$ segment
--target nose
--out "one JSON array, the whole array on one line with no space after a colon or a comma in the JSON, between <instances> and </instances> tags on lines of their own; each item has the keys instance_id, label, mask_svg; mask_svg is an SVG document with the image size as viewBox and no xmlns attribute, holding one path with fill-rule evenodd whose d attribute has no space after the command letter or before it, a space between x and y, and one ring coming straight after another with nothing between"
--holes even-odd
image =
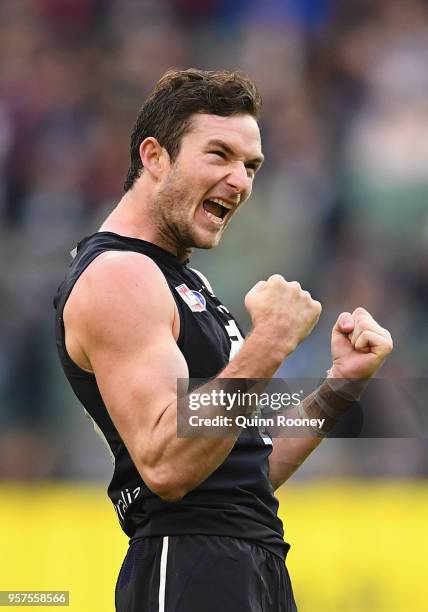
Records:
<instances>
[{"instance_id":1,"label":"nose","mask_svg":"<svg viewBox=\"0 0 428 612\"><path fill-rule=\"evenodd\" d=\"M230 187L238 194L242 194L246 195L251 189L251 179L247 173L247 169L244 164L244 163L240 161L236 161L230 171L226 178L226 181L229 187Z\"/></svg>"}]
</instances>

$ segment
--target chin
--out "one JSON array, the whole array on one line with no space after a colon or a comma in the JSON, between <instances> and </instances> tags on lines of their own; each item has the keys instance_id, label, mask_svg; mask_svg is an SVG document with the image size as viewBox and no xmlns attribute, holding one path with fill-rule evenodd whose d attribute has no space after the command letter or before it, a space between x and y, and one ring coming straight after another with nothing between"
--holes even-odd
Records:
<instances>
[{"instance_id":1,"label":"chin","mask_svg":"<svg viewBox=\"0 0 428 612\"><path fill-rule=\"evenodd\" d=\"M201 236L195 237L195 241L194 244L195 248L204 249L206 250L214 248L218 245L222 237L220 233L216 235L205 236Z\"/></svg>"},{"instance_id":2,"label":"chin","mask_svg":"<svg viewBox=\"0 0 428 612\"><path fill-rule=\"evenodd\" d=\"M214 248L219 245L219 240L215 240L217 241L198 241L198 242L194 244L194 248L202 249L204 250L208 250Z\"/></svg>"},{"instance_id":3,"label":"chin","mask_svg":"<svg viewBox=\"0 0 428 612\"><path fill-rule=\"evenodd\" d=\"M188 240L187 241L190 248L195 248L207 250L216 247L220 241L223 233L222 231L210 231L204 228L193 227L187 235Z\"/></svg>"}]
</instances>

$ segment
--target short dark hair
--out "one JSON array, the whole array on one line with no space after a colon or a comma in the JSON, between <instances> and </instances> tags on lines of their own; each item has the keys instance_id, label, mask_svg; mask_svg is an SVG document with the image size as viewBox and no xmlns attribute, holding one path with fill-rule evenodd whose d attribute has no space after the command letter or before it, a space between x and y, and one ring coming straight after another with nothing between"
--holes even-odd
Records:
<instances>
[{"instance_id":1,"label":"short dark hair","mask_svg":"<svg viewBox=\"0 0 428 612\"><path fill-rule=\"evenodd\" d=\"M156 138L161 146L167 150L173 162L180 151L181 138L189 128L191 116L196 113L204 113L225 116L248 113L257 120L261 111L262 101L261 96L255 84L243 73L232 71L207 71L192 68L183 70L171 69L163 75L141 108L131 135L130 150L130 165L123 190L128 191L139 176L143 168L139 152L140 143L148 136Z\"/></svg>"}]
</instances>

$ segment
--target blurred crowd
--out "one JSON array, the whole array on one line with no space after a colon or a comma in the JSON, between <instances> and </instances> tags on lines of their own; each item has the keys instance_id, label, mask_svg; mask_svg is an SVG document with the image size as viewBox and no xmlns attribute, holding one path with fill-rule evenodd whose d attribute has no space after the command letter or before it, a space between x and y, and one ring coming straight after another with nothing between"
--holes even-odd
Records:
<instances>
[{"instance_id":1,"label":"blurred crowd","mask_svg":"<svg viewBox=\"0 0 428 612\"><path fill-rule=\"evenodd\" d=\"M141 102L164 71L171 67L227 68L244 70L257 82L265 101L261 127L266 164L257 179L254 194L215 253L197 253L193 263L207 274L223 301L246 323L242 296L256 281L276 271L298 281L323 303L324 313L318 328L279 371L284 376L321 376L329 366L329 332L339 312L362 305L392 331L396 348L381 374L396 379L428 377L428 3L422 0L81 0L1 0L0 11L0 479L103 478L110 472L108 456L91 430L60 369L54 347L52 297L69 260L69 252L82 237L93 232L120 197L128 163L129 136ZM308 463L301 476L341 474L415 476L428 474L427 444L419 440L331 440Z\"/></svg>"}]
</instances>

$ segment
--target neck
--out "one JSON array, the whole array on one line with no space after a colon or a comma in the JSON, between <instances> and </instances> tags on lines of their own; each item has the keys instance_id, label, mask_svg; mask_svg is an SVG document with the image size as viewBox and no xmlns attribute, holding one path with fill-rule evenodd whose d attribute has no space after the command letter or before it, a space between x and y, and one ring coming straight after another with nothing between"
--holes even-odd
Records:
<instances>
[{"instance_id":1,"label":"neck","mask_svg":"<svg viewBox=\"0 0 428 612\"><path fill-rule=\"evenodd\" d=\"M101 231L110 231L125 236L141 239L156 245L168 252L176 256L181 261L185 261L191 256L193 249L181 246L172 236L167 236L161 230L156 223L152 202L148 196L141 193L141 190L133 189L126 192L116 207L110 214L98 230Z\"/></svg>"}]
</instances>

